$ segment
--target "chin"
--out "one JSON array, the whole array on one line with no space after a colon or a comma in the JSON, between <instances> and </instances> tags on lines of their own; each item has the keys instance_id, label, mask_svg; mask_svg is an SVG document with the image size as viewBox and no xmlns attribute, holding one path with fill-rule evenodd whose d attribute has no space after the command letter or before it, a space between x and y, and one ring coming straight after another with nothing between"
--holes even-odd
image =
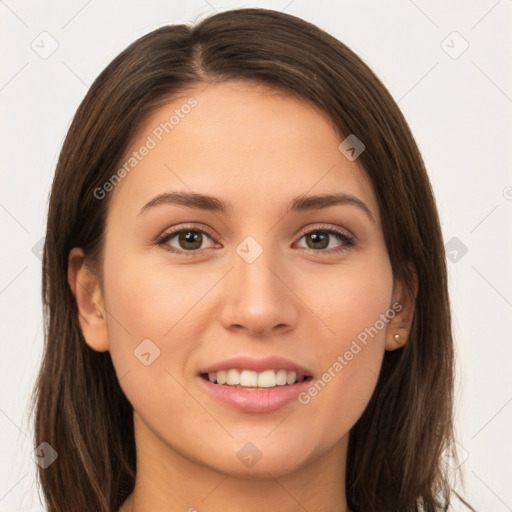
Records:
<instances>
[{"instance_id":1,"label":"chin","mask_svg":"<svg viewBox=\"0 0 512 512\"><path fill-rule=\"evenodd\" d=\"M219 473L228 474L233 477L250 480L268 479L270 475L273 477L280 477L294 472L300 469L306 462L302 456L300 460L290 461L289 457L276 455L263 457L252 466L246 466L237 459L234 461L231 459L225 460L221 465L217 460L215 466L210 467Z\"/></svg>"},{"instance_id":2,"label":"chin","mask_svg":"<svg viewBox=\"0 0 512 512\"><path fill-rule=\"evenodd\" d=\"M258 436L245 436L241 439L230 440L229 446L222 447L221 453L213 453L213 457L203 463L216 471L245 479L260 479L269 477L269 472L273 477L281 476L291 473L301 468L313 457L316 452L321 453L321 447L308 446L307 442L297 436L293 439L291 434L270 440L268 430ZM284 442L287 437L288 443Z\"/></svg>"}]
</instances>

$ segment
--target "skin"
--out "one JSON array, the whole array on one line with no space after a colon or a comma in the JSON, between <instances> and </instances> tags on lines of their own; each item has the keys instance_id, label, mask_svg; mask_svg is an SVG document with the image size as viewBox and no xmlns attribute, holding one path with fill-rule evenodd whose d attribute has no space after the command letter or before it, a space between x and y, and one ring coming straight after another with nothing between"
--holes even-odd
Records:
<instances>
[{"instance_id":1,"label":"skin","mask_svg":"<svg viewBox=\"0 0 512 512\"><path fill-rule=\"evenodd\" d=\"M100 284L94 271L84 264L84 253L79 247L70 251L68 279L78 304L80 324L87 344L96 351L110 351L122 389L133 406L138 469L135 490L121 508L122 512L201 511L215 512L277 510L282 512L347 510L344 483L349 432L366 407L374 389L385 350L396 350L406 342L413 315L415 294L394 280L383 236L378 206L372 187L357 160L351 162L337 149L342 140L325 114L300 99L267 88L239 81L191 88L183 96L153 113L141 126L126 155L140 148L154 129L192 96L199 104L110 192L103 265L104 281ZM248 414L215 401L199 384L197 373L202 366L237 355L279 355L307 367L318 380L365 328L372 326L397 301L403 308L306 406L295 401L274 412ZM165 203L138 214L145 204L160 193L173 191L191 191L210 195L234 204L227 215ZM306 212L286 213L287 202L298 196L335 192L351 194L365 203L374 215L374 222L357 206L346 204ZM161 234L184 225L210 229L214 236L204 235L196 258L183 255L189 246L180 245L178 235L166 243L183 254L171 253L154 241ZM331 234L328 247L316 249L309 235L324 223L356 238L356 244L339 253L331 251L345 244ZM132 354L142 340L150 338L161 354L147 367ZM253 263L246 262L235 250L248 235L254 238L264 251ZM236 454L249 441L263 454L252 468L243 464ZM400 333L400 345L393 336Z\"/></svg>"}]
</instances>

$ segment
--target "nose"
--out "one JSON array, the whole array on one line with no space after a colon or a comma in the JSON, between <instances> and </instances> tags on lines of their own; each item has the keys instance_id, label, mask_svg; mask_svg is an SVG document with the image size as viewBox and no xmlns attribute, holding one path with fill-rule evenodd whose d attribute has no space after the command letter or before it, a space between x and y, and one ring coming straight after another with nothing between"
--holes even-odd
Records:
<instances>
[{"instance_id":1,"label":"nose","mask_svg":"<svg viewBox=\"0 0 512 512\"><path fill-rule=\"evenodd\" d=\"M295 328L298 318L298 300L293 291L293 284L284 266L270 250L263 250L260 256L250 264L235 253L233 270L228 274L225 291L226 295L221 312L221 321L226 330L237 331L246 331L250 336L264 337L286 332Z\"/></svg>"}]
</instances>

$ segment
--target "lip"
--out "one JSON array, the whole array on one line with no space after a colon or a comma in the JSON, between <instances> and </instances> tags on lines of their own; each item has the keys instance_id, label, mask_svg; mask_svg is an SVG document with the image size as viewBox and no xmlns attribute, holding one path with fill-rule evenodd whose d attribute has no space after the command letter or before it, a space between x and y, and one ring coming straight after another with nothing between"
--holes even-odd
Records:
<instances>
[{"instance_id":1,"label":"lip","mask_svg":"<svg viewBox=\"0 0 512 512\"><path fill-rule=\"evenodd\" d=\"M237 369L241 370L245 369L260 372L272 369L283 369L289 372L294 371L299 374L303 374L307 376L312 376L312 372L300 365L282 357L276 356L269 356L262 358L257 358L246 356L239 356L213 363L199 370L198 374L220 371L225 371L231 369Z\"/></svg>"},{"instance_id":2,"label":"lip","mask_svg":"<svg viewBox=\"0 0 512 512\"><path fill-rule=\"evenodd\" d=\"M299 364L281 356L268 356L261 358L257 358L244 355L234 357L216 362L200 369L197 376L203 389L212 397L228 407L251 413L265 413L275 411L297 400L298 395L309 387L313 376L311 371ZM230 369L249 370L259 372L272 369L276 370L280 369L305 375L307 379L291 385L277 386L270 388L239 388L232 386L214 384L200 375L220 371L226 371Z\"/></svg>"},{"instance_id":3,"label":"lip","mask_svg":"<svg viewBox=\"0 0 512 512\"><path fill-rule=\"evenodd\" d=\"M223 404L241 411L251 413L266 413L278 410L294 401L298 402L298 395L309 387L311 383L309 379L291 385L277 386L273 388L240 388L224 385L215 384L204 378L199 375L197 378L205 391Z\"/></svg>"}]
</instances>

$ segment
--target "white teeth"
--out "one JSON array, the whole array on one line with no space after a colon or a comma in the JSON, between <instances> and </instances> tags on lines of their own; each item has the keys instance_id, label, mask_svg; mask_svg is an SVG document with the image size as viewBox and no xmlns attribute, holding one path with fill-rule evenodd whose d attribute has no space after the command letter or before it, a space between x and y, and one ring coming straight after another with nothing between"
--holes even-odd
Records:
<instances>
[{"instance_id":1,"label":"white teeth","mask_svg":"<svg viewBox=\"0 0 512 512\"><path fill-rule=\"evenodd\" d=\"M288 384L287 383L287 374L286 370L280 369L276 374L276 384L280 386Z\"/></svg>"},{"instance_id":2,"label":"white teeth","mask_svg":"<svg viewBox=\"0 0 512 512\"><path fill-rule=\"evenodd\" d=\"M287 376L287 384L292 384L295 382L297 374L296 373L296 372L291 371L293 372L288 373Z\"/></svg>"},{"instance_id":3,"label":"white teeth","mask_svg":"<svg viewBox=\"0 0 512 512\"><path fill-rule=\"evenodd\" d=\"M276 385L276 374L274 370L268 370L258 374L258 378L257 383L258 387L262 387L266 388L275 387Z\"/></svg>"},{"instance_id":4,"label":"white teeth","mask_svg":"<svg viewBox=\"0 0 512 512\"><path fill-rule=\"evenodd\" d=\"M243 370L240 374L240 385L246 387L256 387L258 384L258 375L256 371Z\"/></svg>"},{"instance_id":5,"label":"white teeth","mask_svg":"<svg viewBox=\"0 0 512 512\"><path fill-rule=\"evenodd\" d=\"M227 375L227 381L226 381L228 385L239 385L240 383L240 373L239 371L235 369L230 369L232 370L228 370Z\"/></svg>"},{"instance_id":6,"label":"white teeth","mask_svg":"<svg viewBox=\"0 0 512 512\"><path fill-rule=\"evenodd\" d=\"M226 371L208 372L208 381L221 385L225 385L243 387L247 387L272 388L278 386L290 385L298 382L302 382L306 377L302 374L298 374L293 371L288 372L284 369L274 370L267 370L262 372L258 372L247 370L230 369Z\"/></svg>"}]
</instances>

